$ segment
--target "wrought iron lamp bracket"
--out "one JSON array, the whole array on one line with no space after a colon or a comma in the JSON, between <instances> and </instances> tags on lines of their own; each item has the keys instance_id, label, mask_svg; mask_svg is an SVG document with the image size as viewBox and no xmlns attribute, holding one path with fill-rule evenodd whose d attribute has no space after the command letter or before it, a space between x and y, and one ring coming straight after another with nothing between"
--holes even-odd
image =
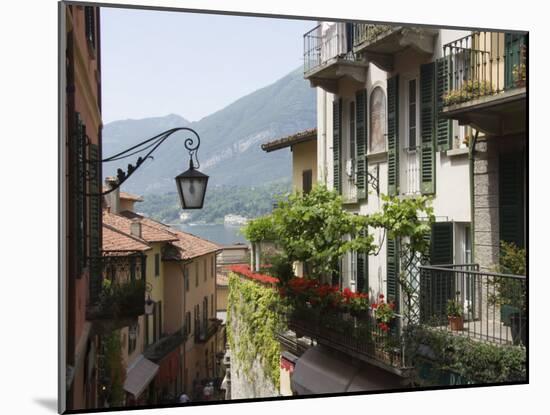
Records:
<instances>
[{"instance_id":1,"label":"wrought iron lamp bracket","mask_svg":"<svg viewBox=\"0 0 550 415\"><path fill-rule=\"evenodd\" d=\"M179 131L187 131L193 135L184 139L184 146L189 153L190 161L190 167L196 168L200 167L197 154L200 146L200 137L196 131L188 127L178 127L163 132L155 136L145 140L131 147L105 159L99 160L91 160L88 158L84 158L86 168L84 172L85 179L89 181L97 177L99 171L98 164L120 160L145 151L151 149L143 156L139 156L134 164L128 163L126 170L119 168L117 170L117 183L107 190L99 193L86 193L85 196L103 196L112 192L118 188L148 159L154 159L152 155L155 150L170 136ZM90 142L89 137L85 136L86 146L89 146ZM196 162L196 167L193 162L193 158Z\"/></svg>"}]
</instances>

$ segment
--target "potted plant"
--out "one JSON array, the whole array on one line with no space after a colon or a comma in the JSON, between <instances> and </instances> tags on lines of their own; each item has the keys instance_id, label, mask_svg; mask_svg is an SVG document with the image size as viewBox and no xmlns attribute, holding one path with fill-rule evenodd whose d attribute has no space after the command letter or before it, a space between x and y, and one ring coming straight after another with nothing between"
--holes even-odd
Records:
<instances>
[{"instance_id":1,"label":"potted plant","mask_svg":"<svg viewBox=\"0 0 550 415\"><path fill-rule=\"evenodd\" d=\"M452 331L459 331L463 330L464 326L463 308L456 299L450 299L447 303L447 315L449 324Z\"/></svg>"}]
</instances>

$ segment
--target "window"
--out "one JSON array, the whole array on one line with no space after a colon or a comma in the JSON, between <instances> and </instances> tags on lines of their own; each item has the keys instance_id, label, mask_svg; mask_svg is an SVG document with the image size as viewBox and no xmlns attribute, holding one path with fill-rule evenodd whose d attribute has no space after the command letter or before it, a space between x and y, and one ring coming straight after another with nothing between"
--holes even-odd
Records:
<instances>
[{"instance_id":1,"label":"window","mask_svg":"<svg viewBox=\"0 0 550 415\"><path fill-rule=\"evenodd\" d=\"M310 192L312 188L312 171L311 169L309 170L304 170L302 173L302 190L304 194L306 194Z\"/></svg>"},{"instance_id":2,"label":"window","mask_svg":"<svg viewBox=\"0 0 550 415\"><path fill-rule=\"evenodd\" d=\"M185 330L188 335L191 333L191 314L190 312L186 312L185 319L185 326L186 324Z\"/></svg>"},{"instance_id":3,"label":"window","mask_svg":"<svg viewBox=\"0 0 550 415\"><path fill-rule=\"evenodd\" d=\"M204 279L205 282L207 279L207 270L206 259L204 259L203 262Z\"/></svg>"},{"instance_id":4,"label":"window","mask_svg":"<svg viewBox=\"0 0 550 415\"><path fill-rule=\"evenodd\" d=\"M155 265L154 263L155 271L155 276L157 276L157 278L160 274L160 254L158 253L156 254L155 255Z\"/></svg>"},{"instance_id":5,"label":"window","mask_svg":"<svg viewBox=\"0 0 550 415\"><path fill-rule=\"evenodd\" d=\"M185 266L184 277L185 291L188 292L189 292L189 268Z\"/></svg>"},{"instance_id":6,"label":"window","mask_svg":"<svg viewBox=\"0 0 550 415\"><path fill-rule=\"evenodd\" d=\"M408 96L408 146L409 150L415 149L417 145L417 130L416 126L417 116L417 106L416 102L417 98L417 92L416 79L414 79L409 81Z\"/></svg>"},{"instance_id":7,"label":"window","mask_svg":"<svg viewBox=\"0 0 550 415\"><path fill-rule=\"evenodd\" d=\"M137 344L137 337L139 334L139 327L136 323L136 325L129 326L128 333L128 355L132 354L136 348Z\"/></svg>"},{"instance_id":8,"label":"window","mask_svg":"<svg viewBox=\"0 0 550 415\"><path fill-rule=\"evenodd\" d=\"M211 316L214 317L214 296L212 293L210 298L211 304Z\"/></svg>"},{"instance_id":9,"label":"window","mask_svg":"<svg viewBox=\"0 0 550 415\"><path fill-rule=\"evenodd\" d=\"M199 269L198 262L195 262L195 277L196 287L198 287L199 283Z\"/></svg>"},{"instance_id":10,"label":"window","mask_svg":"<svg viewBox=\"0 0 550 415\"><path fill-rule=\"evenodd\" d=\"M217 256L214 254L212 257L212 274L213 278L216 278L217 274Z\"/></svg>"},{"instance_id":11,"label":"window","mask_svg":"<svg viewBox=\"0 0 550 415\"><path fill-rule=\"evenodd\" d=\"M350 144L349 153L350 159L355 159L355 146L356 148L355 141L356 137L355 120L356 113L355 108L355 103L353 100L350 104L349 121L350 123L349 128L349 132Z\"/></svg>"},{"instance_id":12,"label":"window","mask_svg":"<svg viewBox=\"0 0 550 415\"><path fill-rule=\"evenodd\" d=\"M96 44L96 35L95 12L95 8L87 6L85 8L85 21L86 37L89 46L92 50L95 54Z\"/></svg>"},{"instance_id":13,"label":"window","mask_svg":"<svg viewBox=\"0 0 550 415\"><path fill-rule=\"evenodd\" d=\"M376 87L372 92L370 98L370 126L369 153L376 153L386 151L386 141L385 132L386 118L386 100L385 95L381 87Z\"/></svg>"}]
</instances>

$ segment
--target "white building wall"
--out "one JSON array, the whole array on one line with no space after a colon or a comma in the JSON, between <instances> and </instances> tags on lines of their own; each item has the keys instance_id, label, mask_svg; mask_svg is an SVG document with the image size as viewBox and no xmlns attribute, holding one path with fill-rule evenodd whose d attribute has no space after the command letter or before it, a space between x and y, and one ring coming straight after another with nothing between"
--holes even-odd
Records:
<instances>
[{"instance_id":1,"label":"white building wall","mask_svg":"<svg viewBox=\"0 0 550 415\"><path fill-rule=\"evenodd\" d=\"M399 121L400 159L399 163L400 175L400 195L406 198L408 174L411 170L413 161L417 163L415 174L420 174L419 159L414 160L408 157L404 149L408 144L406 139L408 135L408 80L417 79L417 145L420 145L420 84L419 77L421 64L429 62L443 56L443 45L467 35L470 31L441 30L435 40L435 50L432 58L420 54L414 49L410 48L394 55L394 72L390 74L370 63L366 81L368 114L370 114L370 94L376 86L382 87L387 99L386 88L386 78L396 74L400 75L399 96ZM456 250L462 247L463 227L471 221L470 198L469 162L467 150L435 153L435 187L436 191L433 203L436 220L457 222L456 231ZM333 161L332 156L333 136L332 103L335 98L343 100L342 135L342 187L345 195L348 178L345 173L345 161L348 157L349 135L349 101L354 100L358 85L345 79L340 79L338 95L332 94L317 88L318 128L318 178L321 183L325 183L329 189L333 189ZM374 231L376 244L382 246L377 256L369 256L369 290L374 299L379 293L386 294L386 247L384 234L380 231ZM374 155L368 154L368 168L373 175L378 167L380 193L387 194L387 181L388 177L387 152ZM345 206L348 210L364 215L381 210L382 202L370 185L368 201ZM343 276L344 286L356 286L352 279L354 263L349 257L343 260ZM456 124L452 135L461 135ZM368 122L368 132L370 141L370 116ZM416 195L420 194L420 182L418 177L418 191ZM459 253L456 258L463 259L463 254Z\"/></svg>"}]
</instances>

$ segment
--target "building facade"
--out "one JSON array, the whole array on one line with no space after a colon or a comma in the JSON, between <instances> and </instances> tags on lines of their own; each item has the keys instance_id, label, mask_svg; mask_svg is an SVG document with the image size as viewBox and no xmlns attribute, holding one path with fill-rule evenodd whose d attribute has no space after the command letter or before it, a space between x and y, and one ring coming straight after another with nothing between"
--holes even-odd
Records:
<instances>
[{"instance_id":1,"label":"building facade","mask_svg":"<svg viewBox=\"0 0 550 415\"><path fill-rule=\"evenodd\" d=\"M374 255L351 253L340 258L340 274L331 283L368 295L370 302L377 302L380 295L396 304L396 323L389 336L394 337L393 357L344 333L339 336L303 321L290 321L297 338L304 335L316 339L319 345L308 349L298 358L290 352L298 346L285 346L285 366L292 375L292 392L301 394L361 390L340 387L360 384L366 390L401 388L414 383L403 352L402 330L409 324L434 326L445 331L449 302L457 304L467 325L459 330L493 344L525 344L526 317L523 306L514 301L515 325L490 295L502 295L501 287L525 287L525 276L518 277L513 284L495 283L497 277L489 272L499 265L499 241L510 241L523 248L525 237L525 87L526 39L520 34L479 32L383 25L321 22L304 36L304 76L317 91L317 180L341 195L345 209L361 216L382 210L385 194L403 199L418 196L429 196L435 219L429 237L431 247L428 257L410 257L398 240L389 240L384 230L372 230L379 251ZM374 365L395 376L375 376ZM346 382L329 386L343 373L349 375ZM365 365L360 371L352 364L357 358Z\"/></svg>"},{"instance_id":2,"label":"building facade","mask_svg":"<svg viewBox=\"0 0 550 415\"><path fill-rule=\"evenodd\" d=\"M100 256L101 244L101 210L99 198L86 195L100 189L101 171L100 163L95 163L101 153L101 67L100 56L101 44L99 22L99 8L84 6L70 5L63 8L62 19L66 30L64 48L61 53L64 57L65 83L62 113L64 117L62 124L65 135L62 147L64 177L68 179L64 188L63 209L66 213L62 227L65 231L62 239L65 282L63 302L66 306L62 334L66 342L64 346L66 358L63 366L66 372L66 390L60 394L66 398L64 403L67 409L83 409L97 406L97 376L94 361L98 345L97 339L93 334L93 322L86 317L87 308L94 299L92 294L98 281L92 273L90 258ZM90 167L96 169L93 180L85 180Z\"/></svg>"}]
</instances>

